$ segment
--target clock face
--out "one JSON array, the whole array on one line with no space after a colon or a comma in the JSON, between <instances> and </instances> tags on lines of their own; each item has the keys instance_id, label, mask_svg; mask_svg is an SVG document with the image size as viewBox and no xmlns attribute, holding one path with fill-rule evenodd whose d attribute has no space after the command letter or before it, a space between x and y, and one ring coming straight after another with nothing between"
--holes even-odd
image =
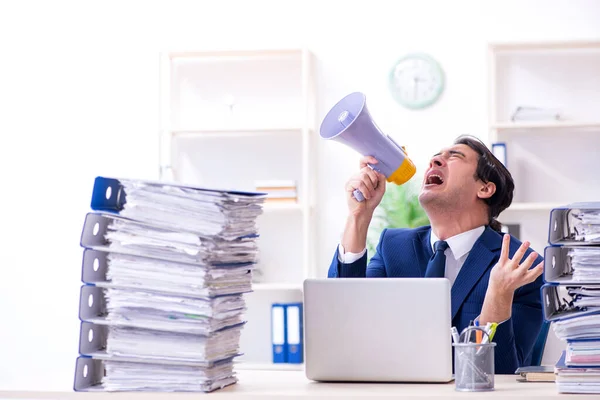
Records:
<instances>
[{"instance_id":1,"label":"clock face","mask_svg":"<svg viewBox=\"0 0 600 400\"><path fill-rule=\"evenodd\" d=\"M444 74L439 64L432 58L423 54L410 54L398 60L390 72L389 81L389 85L393 98L400 104L411 109L417 109L424 108L434 103L440 96L443 91L444 85Z\"/></svg>"}]
</instances>

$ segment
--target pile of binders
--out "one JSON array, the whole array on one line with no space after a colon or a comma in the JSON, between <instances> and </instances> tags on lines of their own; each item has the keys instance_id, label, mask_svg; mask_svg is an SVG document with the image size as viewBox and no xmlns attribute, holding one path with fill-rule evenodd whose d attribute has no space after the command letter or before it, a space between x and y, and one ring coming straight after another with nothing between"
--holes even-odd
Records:
<instances>
[{"instance_id":1,"label":"pile of binders","mask_svg":"<svg viewBox=\"0 0 600 400\"><path fill-rule=\"evenodd\" d=\"M555 367L557 388L559 393L600 393L600 202L596 203L575 203L550 211L549 245L545 250L544 277L545 285L541 288L545 319L551 323L557 337L566 341L566 348Z\"/></svg>"},{"instance_id":2,"label":"pile of binders","mask_svg":"<svg viewBox=\"0 0 600 400\"><path fill-rule=\"evenodd\" d=\"M79 315L81 321L78 357L76 361L74 391L192 391L209 392L236 383L233 360L239 355L239 340L244 324L243 316L246 309L243 294L252 290L252 271L258 255L256 219L263 212L264 193L223 191L156 182L98 177L94 183L91 205L93 212L86 214L80 245L84 248L83 255Z\"/></svg>"}]
</instances>

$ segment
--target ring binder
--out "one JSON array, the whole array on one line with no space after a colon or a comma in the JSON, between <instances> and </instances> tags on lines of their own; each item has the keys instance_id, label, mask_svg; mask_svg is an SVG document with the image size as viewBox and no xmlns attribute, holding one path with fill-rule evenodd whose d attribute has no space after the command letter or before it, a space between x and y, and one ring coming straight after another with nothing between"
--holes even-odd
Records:
<instances>
[{"instance_id":1,"label":"ring binder","mask_svg":"<svg viewBox=\"0 0 600 400\"><path fill-rule=\"evenodd\" d=\"M549 245L581 245L600 244L600 202L577 202L568 204L562 207L552 209L550 214L549 235Z\"/></svg>"},{"instance_id":2,"label":"ring binder","mask_svg":"<svg viewBox=\"0 0 600 400\"><path fill-rule=\"evenodd\" d=\"M131 349L129 354L117 354L109 350L109 337L113 326L109 325L102 325L90 322L81 322L80 326L79 345L79 354L96 359L109 360L125 361L147 363L154 363L158 362L171 365L203 366L208 368L218 362L229 360L241 355L238 351L231 351L203 359L194 359L174 356L166 357L159 356L159 352L152 356L134 353L136 349ZM242 324L219 331L220 335L232 333L237 336ZM196 342L195 347L198 347L199 336L187 335L192 343ZM153 333L150 331L146 331L148 334ZM169 341L167 336L165 342Z\"/></svg>"},{"instance_id":3,"label":"ring binder","mask_svg":"<svg viewBox=\"0 0 600 400\"><path fill-rule=\"evenodd\" d=\"M246 324L239 315L245 308L245 302L241 295L230 295L213 298L169 296L150 292L125 290L85 285L80 289L80 299L79 316L81 321L90 322L100 325L109 325L188 334L193 334L206 336L227 328ZM122 297L117 300L122 303L126 300L122 296L130 296L131 309L114 306L111 313L110 304L111 297ZM169 312L164 312L158 309L152 309L153 304L164 301L166 306L173 309ZM212 315L218 312L223 315L218 317Z\"/></svg>"},{"instance_id":4,"label":"ring binder","mask_svg":"<svg viewBox=\"0 0 600 400\"><path fill-rule=\"evenodd\" d=\"M178 262L166 260L160 260L134 254L111 252L106 249L99 250L88 248L84 250L82 265L82 282L89 285L99 286L109 288L138 289L142 287L155 292L193 297L207 297L247 293L251 291L251 274L255 268L253 263L224 264L216 266L204 265L196 263ZM136 269L140 271L140 275L126 279L112 280L110 270L119 270L126 267L132 270L134 263ZM109 271L109 264L113 265Z\"/></svg>"},{"instance_id":5,"label":"ring binder","mask_svg":"<svg viewBox=\"0 0 600 400\"><path fill-rule=\"evenodd\" d=\"M108 265L107 258L108 252L86 248L83 252L81 279L83 283L90 284L102 283L107 281L107 276Z\"/></svg>"},{"instance_id":6,"label":"ring binder","mask_svg":"<svg viewBox=\"0 0 600 400\"><path fill-rule=\"evenodd\" d=\"M103 391L98 386L101 382L104 375L104 368L101 360L83 356L79 356L76 360L74 383L74 391Z\"/></svg>"},{"instance_id":7,"label":"ring binder","mask_svg":"<svg viewBox=\"0 0 600 400\"><path fill-rule=\"evenodd\" d=\"M288 303L286 306L286 340L288 348L288 362L291 363L299 364L303 363L303 318L302 303Z\"/></svg>"},{"instance_id":8,"label":"ring binder","mask_svg":"<svg viewBox=\"0 0 600 400\"><path fill-rule=\"evenodd\" d=\"M176 376L168 391L212 391L237 382L237 378L233 376L227 376L227 365L231 363L230 359L219 361L209 366L160 363L153 363L136 360L125 361L112 359L100 359L83 356L79 356L76 360L74 383L74 391L114 391L131 390L135 384L129 384L130 388L124 387L128 382L115 382L104 387L101 386L106 378L108 370L119 368L127 375L131 374L131 369L142 371L146 368L150 368L156 378L152 380L149 379L142 390L155 391L163 389L160 382L153 383L159 379L169 374L174 370ZM182 370L196 377L182 389L180 383Z\"/></svg>"},{"instance_id":9,"label":"ring binder","mask_svg":"<svg viewBox=\"0 0 600 400\"><path fill-rule=\"evenodd\" d=\"M598 267L600 272L600 247L592 246L555 245L546 247L544 251L544 258L548 266L544 271L544 281L547 283L572 284L578 285L591 284L600 284L600 274L593 274L593 268ZM579 273L590 271L591 268L591 273L587 274ZM579 258L588 258L580 262Z\"/></svg>"}]
</instances>

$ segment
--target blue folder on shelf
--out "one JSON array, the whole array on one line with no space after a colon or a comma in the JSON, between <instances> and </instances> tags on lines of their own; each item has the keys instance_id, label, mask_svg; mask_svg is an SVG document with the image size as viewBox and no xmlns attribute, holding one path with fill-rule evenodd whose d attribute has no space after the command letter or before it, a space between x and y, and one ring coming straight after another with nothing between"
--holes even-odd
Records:
<instances>
[{"instance_id":1,"label":"blue folder on shelf","mask_svg":"<svg viewBox=\"0 0 600 400\"><path fill-rule=\"evenodd\" d=\"M286 318L287 320L286 304L274 303L271 309L271 323L272 359L273 363L288 363L288 347L286 335Z\"/></svg>"},{"instance_id":2,"label":"blue folder on shelf","mask_svg":"<svg viewBox=\"0 0 600 400\"><path fill-rule=\"evenodd\" d=\"M303 363L303 312L302 303L288 303L286 309L286 336L288 348L288 362L299 364Z\"/></svg>"},{"instance_id":3,"label":"blue folder on shelf","mask_svg":"<svg viewBox=\"0 0 600 400\"><path fill-rule=\"evenodd\" d=\"M502 142L497 142L499 143L493 143L492 146L492 152L495 157L506 167L508 167L507 162L507 154L506 143Z\"/></svg>"}]
</instances>

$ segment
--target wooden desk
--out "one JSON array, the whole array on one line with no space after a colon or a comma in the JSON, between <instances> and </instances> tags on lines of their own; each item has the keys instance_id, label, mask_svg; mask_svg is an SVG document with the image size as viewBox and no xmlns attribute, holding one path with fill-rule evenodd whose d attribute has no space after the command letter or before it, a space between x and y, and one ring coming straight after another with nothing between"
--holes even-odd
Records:
<instances>
[{"instance_id":1,"label":"wooden desk","mask_svg":"<svg viewBox=\"0 0 600 400\"><path fill-rule=\"evenodd\" d=\"M380 397L408 399L444 398L453 399L474 399L489 398L514 400L518 399L545 398L575 399L580 400L588 396L559 394L554 383L521 383L516 381L516 376L506 375L497 375L495 381L495 390L491 392L456 392L454 382L446 384L405 384L383 383L321 383L309 381L305 376L303 371L274 371L238 370L239 383L209 394L195 393L165 393L119 392L113 393L99 392L0 392L0 399L55 399L112 400L140 399L157 400L182 400L207 398L220 400L253 398L257 399L274 398L283 398L287 399L304 398L318 399L333 397L359 399L371 399Z\"/></svg>"}]
</instances>

